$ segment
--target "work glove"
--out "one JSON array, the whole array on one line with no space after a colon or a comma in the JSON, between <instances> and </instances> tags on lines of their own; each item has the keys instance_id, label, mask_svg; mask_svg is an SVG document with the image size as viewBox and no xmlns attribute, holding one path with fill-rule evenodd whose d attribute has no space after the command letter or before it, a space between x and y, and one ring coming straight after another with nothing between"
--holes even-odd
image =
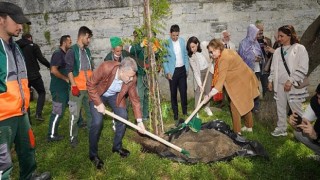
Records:
<instances>
[{"instance_id":1,"label":"work glove","mask_svg":"<svg viewBox=\"0 0 320 180\"><path fill-rule=\"evenodd\" d=\"M72 86L71 89L72 95L75 96L79 96L80 95L80 91L77 86Z\"/></svg>"},{"instance_id":2,"label":"work glove","mask_svg":"<svg viewBox=\"0 0 320 180\"><path fill-rule=\"evenodd\" d=\"M101 104L97 106L93 106L97 109L98 112L104 114L105 115L106 114L105 110L106 112L106 108L104 104L102 102Z\"/></svg>"},{"instance_id":3,"label":"work glove","mask_svg":"<svg viewBox=\"0 0 320 180\"><path fill-rule=\"evenodd\" d=\"M137 126L140 127L140 130L137 130L140 132L138 133L145 134L145 129L144 125L142 121L142 119L137 119Z\"/></svg>"}]
</instances>

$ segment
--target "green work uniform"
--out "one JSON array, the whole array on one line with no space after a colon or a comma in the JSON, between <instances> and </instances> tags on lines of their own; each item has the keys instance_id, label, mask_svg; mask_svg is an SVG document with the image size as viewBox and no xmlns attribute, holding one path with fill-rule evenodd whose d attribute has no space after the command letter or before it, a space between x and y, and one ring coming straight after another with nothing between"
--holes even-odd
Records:
<instances>
[{"instance_id":1,"label":"green work uniform","mask_svg":"<svg viewBox=\"0 0 320 180\"><path fill-rule=\"evenodd\" d=\"M70 86L67 82L62 79L58 78L53 74L49 74L51 75L50 90L52 97L52 112L50 118L48 132L48 138L53 138L57 136L58 134L58 129L60 121L63 117L69 98L69 90ZM57 49L53 54L50 62L51 66L57 66L60 73L66 76L67 76L67 73L65 69L65 52L61 49Z\"/></svg>"},{"instance_id":2,"label":"green work uniform","mask_svg":"<svg viewBox=\"0 0 320 180\"><path fill-rule=\"evenodd\" d=\"M130 53L132 57L136 60L138 66L137 77L137 86L138 94L140 98L141 110L143 114L143 119L148 119L149 115L148 107L149 99L149 94L148 83L146 73L144 69L145 63L147 63L147 59L144 56L144 49L137 43L138 44L133 44L130 49Z\"/></svg>"}]
</instances>

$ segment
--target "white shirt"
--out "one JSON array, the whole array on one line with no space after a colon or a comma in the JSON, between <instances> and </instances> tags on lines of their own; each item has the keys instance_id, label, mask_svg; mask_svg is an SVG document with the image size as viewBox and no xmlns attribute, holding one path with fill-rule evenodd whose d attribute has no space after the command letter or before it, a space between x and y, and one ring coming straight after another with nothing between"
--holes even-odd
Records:
<instances>
[{"instance_id":1,"label":"white shirt","mask_svg":"<svg viewBox=\"0 0 320 180\"><path fill-rule=\"evenodd\" d=\"M181 49L180 45L179 40L175 41L172 41L174 49L174 51L176 58L176 63L175 67L180 67L184 66L184 63L182 57Z\"/></svg>"},{"instance_id":2,"label":"white shirt","mask_svg":"<svg viewBox=\"0 0 320 180\"><path fill-rule=\"evenodd\" d=\"M118 78L118 72L119 68L116 73L115 79L113 81L111 85L108 89L103 95L105 97L109 97L114 95L120 92L122 87L123 81L119 79Z\"/></svg>"},{"instance_id":3,"label":"white shirt","mask_svg":"<svg viewBox=\"0 0 320 180\"><path fill-rule=\"evenodd\" d=\"M199 66L200 70L203 70L207 68L208 67L208 63L203 54L198 52L195 53L195 54L197 58L199 61Z\"/></svg>"},{"instance_id":4,"label":"white shirt","mask_svg":"<svg viewBox=\"0 0 320 180\"><path fill-rule=\"evenodd\" d=\"M306 109L305 112L304 112L302 117L308 120L309 121L313 121L317 119L317 118L312 108L311 109L311 105L309 104Z\"/></svg>"}]
</instances>

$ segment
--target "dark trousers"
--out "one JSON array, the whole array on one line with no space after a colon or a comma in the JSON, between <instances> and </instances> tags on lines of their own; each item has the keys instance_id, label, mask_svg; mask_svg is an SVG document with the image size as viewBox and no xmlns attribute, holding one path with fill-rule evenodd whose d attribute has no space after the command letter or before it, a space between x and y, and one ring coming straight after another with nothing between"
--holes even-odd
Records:
<instances>
[{"instance_id":1,"label":"dark trousers","mask_svg":"<svg viewBox=\"0 0 320 180\"><path fill-rule=\"evenodd\" d=\"M178 110L177 95L177 91L179 87L179 91L181 100L181 105L183 113L183 114L187 114L187 78L185 66L183 66L181 67L175 68L175 70L171 80L169 80L170 91L171 97L171 104L173 111L174 115L174 119L177 120L178 118Z\"/></svg>"},{"instance_id":2,"label":"dark trousers","mask_svg":"<svg viewBox=\"0 0 320 180\"><path fill-rule=\"evenodd\" d=\"M261 84L262 84L263 96L263 98L268 90L268 80L269 74L262 74L260 77Z\"/></svg>"},{"instance_id":3,"label":"dark trousers","mask_svg":"<svg viewBox=\"0 0 320 180\"><path fill-rule=\"evenodd\" d=\"M259 98L261 98L259 96L255 98L254 101L254 106L253 110L259 110L260 102ZM255 74L258 80L262 79L260 78L261 74L261 72L255 72Z\"/></svg>"},{"instance_id":4,"label":"dark trousers","mask_svg":"<svg viewBox=\"0 0 320 180\"><path fill-rule=\"evenodd\" d=\"M90 108L92 116L92 120L90 129L89 134L89 156L90 158L98 156L98 144L103 126L103 114L99 113L94 107L94 103L90 100ZM106 103L111 107L113 112L117 115L125 119L128 119L128 116L126 107L117 107L116 105L116 101L117 95L112 96L108 97L101 96L101 99L104 104ZM115 134L113 142L113 150L120 150L122 147L122 140L125 133L126 128L125 124L119 121L115 120Z\"/></svg>"},{"instance_id":5,"label":"dark trousers","mask_svg":"<svg viewBox=\"0 0 320 180\"><path fill-rule=\"evenodd\" d=\"M45 101L45 94L46 94L44 85L43 81L41 77L39 77L39 78L31 80L29 80L29 85L28 83L29 88L32 87L37 91L38 95L37 105L36 110L36 115L42 115L42 112ZM30 116L30 109L28 109L28 112Z\"/></svg>"},{"instance_id":6,"label":"dark trousers","mask_svg":"<svg viewBox=\"0 0 320 180\"><path fill-rule=\"evenodd\" d=\"M0 163L1 161L0 167L7 164L9 166L5 166L5 169L0 169L1 171L5 171L8 167L12 166L12 160L10 151L14 144L15 150L18 158L20 170L20 175L19 179L30 179L32 175L36 168L35 153L35 141L34 137L29 121L28 117L25 113L24 115L12 117L4 120L0 121Z\"/></svg>"},{"instance_id":7,"label":"dark trousers","mask_svg":"<svg viewBox=\"0 0 320 180\"><path fill-rule=\"evenodd\" d=\"M69 90L67 89L63 89L64 88L55 91L51 91L52 99L52 111L50 116L48 132L48 137L53 138L53 137L58 135L58 130L60 121L63 117L65 110L68 104L67 104L69 100Z\"/></svg>"}]
</instances>

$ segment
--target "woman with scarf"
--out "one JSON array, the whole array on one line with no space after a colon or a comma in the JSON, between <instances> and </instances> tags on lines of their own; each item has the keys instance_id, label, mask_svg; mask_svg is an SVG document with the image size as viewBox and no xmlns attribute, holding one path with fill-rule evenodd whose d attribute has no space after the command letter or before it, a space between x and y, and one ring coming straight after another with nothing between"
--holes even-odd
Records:
<instances>
[{"instance_id":1,"label":"woman with scarf","mask_svg":"<svg viewBox=\"0 0 320 180\"><path fill-rule=\"evenodd\" d=\"M259 30L254 24L250 24L248 27L247 32L247 36L240 43L238 52L240 56L244 61L252 70L256 75L258 79L260 79L261 73L261 67L264 67L265 59L259 43L257 40ZM259 97L257 97L254 101L254 105L253 112L259 112Z\"/></svg>"},{"instance_id":2,"label":"woman with scarf","mask_svg":"<svg viewBox=\"0 0 320 180\"><path fill-rule=\"evenodd\" d=\"M243 131L252 132L253 122L252 115L251 111L254 105L253 99L259 96L258 83L257 79L255 75L251 69L246 65L242 59L235 50L225 49L223 44L220 40L214 39L209 42L208 48L210 56L215 60L213 83L214 87L206 98L207 101L210 97L222 91L224 87L229 97L230 103L230 108L232 116L233 125L233 129L235 133L241 134L240 130ZM241 117L245 118L245 126L241 129Z\"/></svg>"},{"instance_id":3,"label":"woman with scarf","mask_svg":"<svg viewBox=\"0 0 320 180\"><path fill-rule=\"evenodd\" d=\"M308 93L306 87L299 89L295 87L306 77L308 71L309 63L309 59L308 54L304 46L300 44L297 35L293 26L291 25L286 25L278 28L278 40L282 47L276 49L273 55L273 59L272 61L270 75L268 79L269 81L268 88L270 91L274 90L274 97L276 101L277 109L277 113L278 117L277 126L271 134L276 137L279 136L287 136L287 104L289 104L291 110L295 112L301 116L303 112L302 109L302 102L304 102L306 97L308 97ZM287 69L285 66L286 63Z\"/></svg>"}]
</instances>

